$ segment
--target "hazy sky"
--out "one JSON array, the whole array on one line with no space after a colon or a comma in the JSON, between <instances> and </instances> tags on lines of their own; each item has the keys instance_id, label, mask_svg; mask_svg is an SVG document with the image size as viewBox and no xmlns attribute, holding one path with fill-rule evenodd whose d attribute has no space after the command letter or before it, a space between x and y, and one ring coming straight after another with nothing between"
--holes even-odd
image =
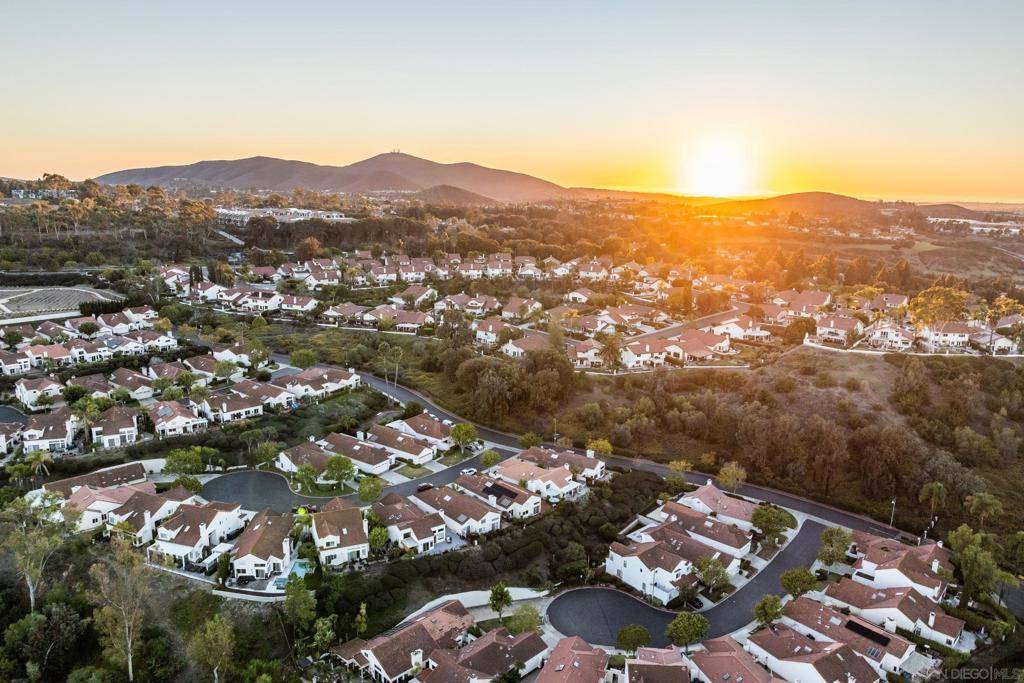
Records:
<instances>
[{"instance_id":1,"label":"hazy sky","mask_svg":"<svg viewBox=\"0 0 1024 683\"><path fill-rule=\"evenodd\" d=\"M469 161L531 173L565 185L701 191L709 174L694 159L726 157L726 175L750 193L823 189L862 196L1024 201L1024 2L847 2L757 3L527 2L204 3L9 3L0 15L0 175L35 178L47 170L78 179L121 168L267 155L340 165L395 148L442 162Z\"/></svg>"}]
</instances>

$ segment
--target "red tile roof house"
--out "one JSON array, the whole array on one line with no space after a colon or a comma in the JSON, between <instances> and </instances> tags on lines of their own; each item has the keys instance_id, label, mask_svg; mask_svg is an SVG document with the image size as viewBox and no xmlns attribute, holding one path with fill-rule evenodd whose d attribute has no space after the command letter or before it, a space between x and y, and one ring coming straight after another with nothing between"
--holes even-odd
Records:
<instances>
[{"instance_id":1,"label":"red tile roof house","mask_svg":"<svg viewBox=\"0 0 1024 683\"><path fill-rule=\"evenodd\" d=\"M443 422L430 416L426 411L413 417L390 422L387 426L411 436L419 438L435 446L440 450L448 450L454 446L451 436L451 427Z\"/></svg>"},{"instance_id":2,"label":"red tile roof house","mask_svg":"<svg viewBox=\"0 0 1024 683\"><path fill-rule=\"evenodd\" d=\"M154 427L155 434L160 438L192 433L206 429L209 423L208 419L198 415L194 407L177 401L157 401L147 407L147 412Z\"/></svg>"},{"instance_id":3,"label":"red tile roof house","mask_svg":"<svg viewBox=\"0 0 1024 683\"><path fill-rule=\"evenodd\" d=\"M137 484L145 482L147 478L144 466L139 461L92 472L85 474L46 483L41 487L44 492L51 492L60 494L66 500L77 490L84 486L90 486L96 488L104 488Z\"/></svg>"},{"instance_id":4,"label":"red tile roof house","mask_svg":"<svg viewBox=\"0 0 1024 683\"><path fill-rule=\"evenodd\" d=\"M287 575L295 558L295 552L290 535L295 519L291 514L277 515L267 508L257 514L248 524L243 532L236 540L231 559L232 574L235 578L248 577L259 579L269 578L279 574Z\"/></svg>"},{"instance_id":5,"label":"red tile roof house","mask_svg":"<svg viewBox=\"0 0 1024 683\"><path fill-rule=\"evenodd\" d=\"M124 388L129 391L132 399L141 401L153 397L154 392L151 385L152 381L144 375L126 368L118 368L109 377L110 384L115 388Z\"/></svg>"},{"instance_id":6,"label":"red tile roof house","mask_svg":"<svg viewBox=\"0 0 1024 683\"><path fill-rule=\"evenodd\" d=\"M23 352L0 351L0 371L3 375L10 376L24 374L30 371L31 367L31 361L28 355Z\"/></svg>"},{"instance_id":7,"label":"red tile roof house","mask_svg":"<svg viewBox=\"0 0 1024 683\"><path fill-rule=\"evenodd\" d=\"M396 493L389 493L372 505L371 510L387 529L389 540L403 549L418 553L429 551L437 544L446 541L446 524L439 513L427 513L407 499Z\"/></svg>"},{"instance_id":8,"label":"red tile roof house","mask_svg":"<svg viewBox=\"0 0 1024 683\"><path fill-rule=\"evenodd\" d=\"M703 683L721 683L725 681L742 681L742 683L772 683L776 678L756 661L731 635L704 641L702 645L704 649L683 656L693 680Z\"/></svg>"},{"instance_id":9,"label":"red tile roof house","mask_svg":"<svg viewBox=\"0 0 1024 683\"><path fill-rule=\"evenodd\" d=\"M514 484L478 475L460 475L455 482L455 487L459 490L484 502L500 511L503 517L513 519L525 519L540 514L542 504L540 496Z\"/></svg>"},{"instance_id":10,"label":"red tile roof house","mask_svg":"<svg viewBox=\"0 0 1024 683\"><path fill-rule=\"evenodd\" d=\"M90 435L92 443L102 449L115 448L135 443L138 439L138 415L135 409L122 406L114 406L103 412L90 427Z\"/></svg>"},{"instance_id":11,"label":"red tile roof house","mask_svg":"<svg viewBox=\"0 0 1024 683\"><path fill-rule=\"evenodd\" d=\"M75 444L75 437L80 427L80 422L67 407L61 407L47 414L30 415L24 427L22 434L24 452L45 451L52 453L62 453L72 449Z\"/></svg>"},{"instance_id":12,"label":"red tile roof house","mask_svg":"<svg viewBox=\"0 0 1024 683\"><path fill-rule=\"evenodd\" d=\"M508 341L499 349L506 355L513 358L523 358L530 350L541 350L551 347L551 342L547 336L538 334L527 334L520 338Z\"/></svg>"},{"instance_id":13,"label":"red tile roof house","mask_svg":"<svg viewBox=\"0 0 1024 683\"><path fill-rule=\"evenodd\" d=\"M753 513L758 505L744 499L728 495L716 487L710 478L706 484L698 487L695 491L684 494L679 500L681 504L709 515L713 515L724 522L735 525L745 531L751 531Z\"/></svg>"},{"instance_id":14,"label":"red tile roof house","mask_svg":"<svg viewBox=\"0 0 1024 683\"><path fill-rule=\"evenodd\" d=\"M948 584L942 576L952 571L950 555L940 542L914 546L905 545L897 540L877 536L864 532L854 531L851 553L858 558L854 565L853 580L875 588L890 588L907 587L934 601L941 601L945 594Z\"/></svg>"},{"instance_id":15,"label":"red tile roof house","mask_svg":"<svg viewBox=\"0 0 1024 683\"><path fill-rule=\"evenodd\" d=\"M668 501L648 516L674 526L712 548L736 557L743 557L751 551L751 534L736 526L674 501Z\"/></svg>"},{"instance_id":16,"label":"red tile roof house","mask_svg":"<svg viewBox=\"0 0 1024 683\"><path fill-rule=\"evenodd\" d=\"M202 403L199 411L209 419L221 423L227 423L256 418L263 415L263 402L257 397L251 397L233 393L222 393L211 396Z\"/></svg>"},{"instance_id":17,"label":"red tile roof house","mask_svg":"<svg viewBox=\"0 0 1024 683\"><path fill-rule=\"evenodd\" d=\"M351 507L337 507L333 509L312 514L312 536L319 555L320 562L323 567L341 567L356 561L365 559L369 557L368 524L359 508Z\"/></svg>"},{"instance_id":18,"label":"red tile roof house","mask_svg":"<svg viewBox=\"0 0 1024 683\"><path fill-rule=\"evenodd\" d=\"M110 511L106 517L106 534L121 533L123 528L129 529L134 547L140 547L155 540L157 524L171 516L183 503L194 504L202 502L202 499L182 487L177 487L160 494L138 491L132 494L124 503Z\"/></svg>"},{"instance_id":19,"label":"red tile roof house","mask_svg":"<svg viewBox=\"0 0 1024 683\"><path fill-rule=\"evenodd\" d=\"M416 676L421 683L449 683L492 680L514 670L517 676L526 676L540 667L550 649L537 632L527 631L513 637L503 626L487 632L464 647L457 649L436 649L430 654L426 669Z\"/></svg>"},{"instance_id":20,"label":"red tile roof house","mask_svg":"<svg viewBox=\"0 0 1024 683\"><path fill-rule=\"evenodd\" d=\"M809 637L787 626L777 625L756 632L749 636L746 646L755 660L765 665L782 680L812 683L874 683L884 679L863 659L857 656L849 646L842 643L820 641Z\"/></svg>"},{"instance_id":21,"label":"red tile roof house","mask_svg":"<svg viewBox=\"0 0 1024 683\"><path fill-rule=\"evenodd\" d=\"M626 683L674 683L689 680L689 672L683 659L681 651L673 647L661 649L657 648L642 647L637 649L635 657L626 660L624 670Z\"/></svg>"},{"instance_id":22,"label":"red tile roof house","mask_svg":"<svg viewBox=\"0 0 1024 683\"><path fill-rule=\"evenodd\" d=\"M358 668L371 679L383 683L397 683L408 680L427 666L428 660L435 650L456 648L469 642L468 628L475 622L461 602L451 600L402 624L396 628L367 641L356 639L349 641L334 649L334 653L347 665Z\"/></svg>"},{"instance_id":23,"label":"red tile roof house","mask_svg":"<svg viewBox=\"0 0 1024 683\"><path fill-rule=\"evenodd\" d=\"M260 401L266 407L285 409L291 409L297 405L297 397L287 390L269 383L242 379L230 386L230 391L235 394Z\"/></svg>"},{"instance_id":24,"label":"red tile roof house","mask_svg":"<svg viewBox=\"0 0 1024 683\"><path fill-rule=\"evenodd\" d=\"M844 576L838 583L830 583L825 589L823 602L827 605L847 608L854 614L893 633L900 628L949 647L957 647L966 622L946 613L938 603L920 594L912 588L897 588L877 589L857 582Z\"/></svg>"},{"instance_id":25,"label":"red tile roof house","mask_svg":"<svg viewBox=\"0 0 1024 683\"><path fill-rule=\"evenodd\" d=\"M349 458L357 470L365 474L378 476L388 471L394 463L394 458L388 450L379 445L370 443L345 434L337 433L332 433L317 442L328 453L342 455Z\"/></svg>"},{"instance_id":26,"label":"red tile roof house","mask_svg":"<svg viewBox=\"0 0 1024 683\"><path fill-rule=\"evenodd\" d=\"M433 460L437 454L437 447L418 437L414 437L387 426L379 425L373 425L366 434L362 432L357 433L357 438L380 446L390 452L395 458L417 465L421 465Z\"/></svg>"},{"instance_id":27,"label":"red tile roof house","mask_svg":"<svg viewBox=\"0 0 1024 683\"><path fill-rule=\"evenodd\" d=\"M602 683L605 679L608 660L608 655L604 650L590 645L577 636L562 638L552 650L548 659L537 678L535 683Z\"/></svg>"},{"instance_id":28,"label":"red tile roof house","mask_svg":"<svg viewBox=\"0 0 1024 683\"><path fill-rule=\"evenodd\" d=\"M275 380L271 383L283 388L300 398L322 398L339 391L358 387L361 383L360 378L351 367L347 371L338 368L320 367L315 366L306 369L294 375L289 375Z\"/></svg>"},{"instance_id":29,"label":"red tile roof house","mask_svg":"<svg viewBox=\"0 0 1024 683\"><path fill-rule=\"evenodd\" d=\"M490 470L492 477L521 486L539 495L545 500L553 503L563 500L574 500L586 494L588 488L577 480L568 466L544 468L517 458L510 458L500 463Z\"/></svg>"},{"instance_id":30,"label":"red tile roof house","mask_svg":"<svg viewBox=\"0 0 1024 683\"><path fill-rule=\"evenodd\" d=\"M606 473L606 466L604 461L597 458L592 450L586 450L586 456L570 450L559 451L537 446L525 450L519 453L518 458L545 468L556 468L568 466L577 480L592 482L603 478Z\"/></svg>"},{"instance_id":31,"label":"red tile roof house","mask_svg":"<svg viewBox=\"0 0 1024 683\"><path fill-rule=\"evenodd\" d=\"M244 527L250 513L243 512L239 505L214 501L197 505L183 504L157 528L157 537L153 544L147 547L147 557L150 562L161 562L168 558L181 567L202 561L213 548Z\"/></svg>"},{"instance_id":32,"label":"red tile roof house","mask_svg":"<svg viewBox=\"0 0 1024 683\"><path fill-rule=\"evenodd\" d=\"M281 472L294 473L304 465L309 465L317 474L317 482L322 484L335 483L324 475L328 462L334 454L326 450L318 443L311 441L305 441L279 452L276 465Z\"/></svg>"},{"instance_id":33,"label":"red tile roof house","mask_svg":"<svg viewBox=\"0 0 1024 683\"><path fill-rule=\"evenodd\" d=\"M41 378L21 378L15 384L15 398L30 410L39 410L38 401L44 395L56 400L60 398L64 387L52 377L43 377Z\"/></svg>"},{"instance_id":34,"label":"red tile roof house","mask_svg":"<svg viewBox=\"0 0 1024 683\"><path fill-rule=\"evenodd\" d=\"M829 315L821 318L816 325L816 334L820 340L847 345L853 336L863 334L864 328L863 322L854 317L839 315Z\"/></svg>"},{"instance_id":35,"label":"red tile roof house","mask_svg":"<svg viewBox=\"0 0 1024 683\"><path fill-rule=\"evenodd\" d=\"M963 348L969 345L970 335L975 331L965 323L956 321L926 325L920 329L919 335L931 350L939 348Z\"/></svg>"},{"instance_id":36,"label":"red tile roof house","mask_svg":"<svg viewBox=\"0 0 1024 683\"><path fill-rule=\"evenodd\" d=\"M62 509L76 511L79 515L76 525L77 530L81 532L88 531L102 527L106 523L109 513L122 505L134 495L139 492L151 494L155 494L155 485L151 482L143 481L138 483L108 487L96 487L89 485L79 486L66 499Z\"/></svg>"},{"instance_id":37,"label":"red tile roof house","mask_svg":"<svg viewBox=\"0 0 1024 683\"><path fill-rule=\"evenodd\" d=\"M420 491L410 496L410 500L426 513L439 513L447 526L460 536L464 538L471 536L482 535L498 530L501 525L501 514L499 510L465 493L446 487L440 487Z\"/></svg>"},{"instance_id":38,"label":"red tile roof house","mask_svg":"<svg viewBox=\"0 0 1024 683\"><path fill-rule=\"evenodd\" d=\"M911 642L855 616L846 615L806 596L801 596L785 605L781 623L815 640L846 644L870 665L880 677L885 677L888 672L898 675L917 673L920 665L914 657L916 650Z\"/></svg>"}]
</instances>

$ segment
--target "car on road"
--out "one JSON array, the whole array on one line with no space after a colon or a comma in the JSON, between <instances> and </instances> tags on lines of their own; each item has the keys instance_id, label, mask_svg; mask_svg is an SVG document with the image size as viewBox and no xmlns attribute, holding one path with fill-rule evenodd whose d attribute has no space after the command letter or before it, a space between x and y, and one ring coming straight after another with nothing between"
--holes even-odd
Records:
<instances>
[{"instance_id":1,"label":"car on road","mask_svg":"<svg viewBox=\"0 0 1024 683\"><path fill-rule=\"evenodd\" d=\"M482 440L479 440L467 446L471 452L480 452L485 450L486 446Z\"/></svg>"},{"instance_id":2,"label":"car on road","mask_svg":"<svg viewBox=\"0 0 1024 683\"><path fill-rule=\"evenodd\" d=\"M416 489L417 492L422 492L434 488L434 485L430 483L423 483L418 485Z\"/></svg>"},{"instance_id":3,"label":"car on road","mask_svg":"<svg viewBox=\"0 0 1024 683\"><path fill-rule=\"evenodd\" d=\"M462 475L473 475L477 474L478 470L475 468L465 468L460 471L461 476Z\"/></svg>"}]
</instances>

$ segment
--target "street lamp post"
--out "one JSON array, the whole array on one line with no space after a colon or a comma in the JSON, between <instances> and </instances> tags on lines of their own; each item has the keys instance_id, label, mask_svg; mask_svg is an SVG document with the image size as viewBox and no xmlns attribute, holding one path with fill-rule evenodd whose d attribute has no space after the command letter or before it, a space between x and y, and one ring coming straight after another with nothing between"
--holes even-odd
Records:
<instances>
[{"instance_id":1,"label":"street lamp post","mask_svg":"<svg viewBox=\"0 0 1024 683\"><path fill-rule=\"evenodd\" d=\"M896 499L894 498L891 502L892 508L890 520L890 527L892 527L894 523L894 519L896 504Z\"/></svg>"}]
</instances>

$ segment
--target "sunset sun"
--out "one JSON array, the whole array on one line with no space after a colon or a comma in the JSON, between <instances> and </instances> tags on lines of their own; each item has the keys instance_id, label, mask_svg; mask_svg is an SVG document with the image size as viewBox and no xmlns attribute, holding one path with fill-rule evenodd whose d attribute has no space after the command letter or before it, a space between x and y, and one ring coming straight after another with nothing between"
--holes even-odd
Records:
<instances>
[{"instance_id":1,"label":"sunset sun","mask_svg":"<svg viewBox=\"0 0 1024 683\"><path fill-rule=\"evenodd\" d=\"M682 184L687 193L725 197L752 193L753 165L748 151L738 141L724 140L710 140L700 144L684 158L682 166Z\"/></svg>"}]
</instances>

